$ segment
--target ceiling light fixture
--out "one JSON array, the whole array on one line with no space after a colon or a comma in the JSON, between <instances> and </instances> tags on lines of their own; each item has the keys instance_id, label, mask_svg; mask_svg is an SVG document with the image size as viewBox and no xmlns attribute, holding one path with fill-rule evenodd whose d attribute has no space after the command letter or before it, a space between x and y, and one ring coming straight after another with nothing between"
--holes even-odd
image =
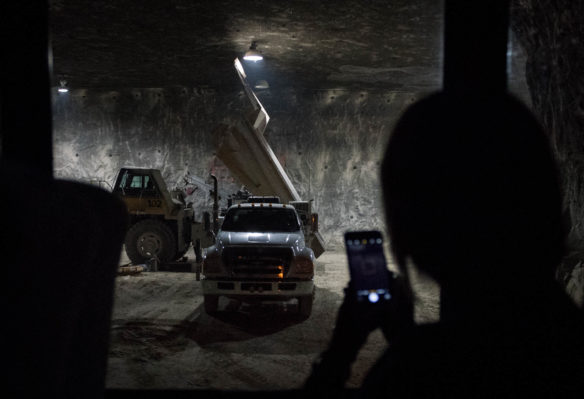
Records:
<instances>
[{"instance_id":1,"label":"ceiling light fixture","mask_svg":"<svg viewBox=\"0 0 584 399\"><path fill-rule=\"evenodd\" d=\"M61 79L60 82L59 89L58 87L58 92L62 93L66 93L69 91L67 82L65 79Z\"/></svg>"},{"instance_id":2,"label":"ceiling light fixture","mask_svg":"<svg viewBox=\"0 0 584 399\"><path fill-rule=\"evenodd\" d=\"M244 60L257 62L258 61L263 60L263 56L262 55L257 49L257 43L254 41L252 41L251 45L248 50L245 54L243 58Z\"/></svg>"}]
</instances>

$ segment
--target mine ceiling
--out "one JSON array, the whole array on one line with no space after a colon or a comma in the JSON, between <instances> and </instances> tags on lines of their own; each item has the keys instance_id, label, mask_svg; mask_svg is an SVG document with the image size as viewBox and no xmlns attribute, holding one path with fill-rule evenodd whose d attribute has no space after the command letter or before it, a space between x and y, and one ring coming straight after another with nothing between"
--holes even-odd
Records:
<instances>
[{"instance_id":1,"label":"mine ceiling","mask_svg":"<svg viewBox=\"0 0 584 399\"><path fill-rule=\"evenodd\" d=\"M271 87L284 86L316 88L352 87L373 87L401 90L422 90L438 85L441 79L442 29L442 0L337 0L333 1L297 0L248 0L244 1L228 0L201 1L185 0L160 0L76 1L52 0L51 5L51 28L54 76L65 76L71 86L88 88L159 87L217 87L237 85L232 67L234 58L243 54L254 40L265 59L247 68L267 80Z\"/></svg>"}]
</instances>

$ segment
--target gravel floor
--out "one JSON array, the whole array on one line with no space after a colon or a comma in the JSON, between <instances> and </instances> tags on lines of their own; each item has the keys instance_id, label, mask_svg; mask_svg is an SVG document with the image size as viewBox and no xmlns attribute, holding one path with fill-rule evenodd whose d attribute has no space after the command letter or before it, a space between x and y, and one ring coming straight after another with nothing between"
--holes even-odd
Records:
<instances>
[{"instance_id":1,"label":"gravel floor","mask_svg":"<svg viewBox=\"0 0 584 399\"><path fill-rule=\"evenodd\" d=\"M215 317L208 316L203 309L201 284L189 268L173 271L145 272L133 275L117 276L107 380L107 388L150 389L207 389L274 390L300 387L310 371L311 363L326 346L332 330L337 310L342 300L343 290L349 279L345 254L341 251L328 251L317 260L315 283L317 287L313 312L310 318L301 321L296 315L296 304L267 304L255 306L244 305L234 312L234 303L224 298L220 304L225 310ZM420 323L436 320L438 311L438 289L428 281L414 276L414 288L417 294L416 318ZM376 330L370 337L354 365L348 387L358 386L369 368L387 345L380 332ZM122 264L128 260L123 255Z\"/></svg>"}]
</instances>

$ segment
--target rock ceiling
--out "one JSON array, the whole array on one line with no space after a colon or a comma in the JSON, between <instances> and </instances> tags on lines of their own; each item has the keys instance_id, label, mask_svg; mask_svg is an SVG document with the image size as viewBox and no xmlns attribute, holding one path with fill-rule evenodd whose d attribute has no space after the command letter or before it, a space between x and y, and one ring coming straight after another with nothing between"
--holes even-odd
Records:
<instances>
[{"instance_id":1,"label":"rock ceiling","mask_svg":"<svg viewBox=\"0 0 584 399\"><path fill-rule=\"evenodd\" d=\"M439 85L441 77L442 19L442 0L337 0L333 1L295 0L244 1L230 0L199 1L193 0L140 0L78 1L52 0L51 5L51 26L55 76L64 76L71 86L93 88L197 86L221 87L236 84L232 66L233 59L243 54L254 39L265 58L256 64L247 66L248 73L267 80L270 86L322 88L353 87L417 90Z\"/></svg>"}]
</instances>

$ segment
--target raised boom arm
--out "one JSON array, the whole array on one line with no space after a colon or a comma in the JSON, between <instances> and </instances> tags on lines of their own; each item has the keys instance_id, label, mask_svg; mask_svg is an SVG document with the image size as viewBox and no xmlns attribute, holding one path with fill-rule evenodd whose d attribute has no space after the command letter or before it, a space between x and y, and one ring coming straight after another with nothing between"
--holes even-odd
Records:
<instances>
[{"instance_id":1,"label":"raised boom arm","mask_svg":"<svg viewBox=\"0 0 584 399\"><path fill-rule=\"evenodd\" d=\"M300 197L286 173L263 135L270 117L247 82L246 75L240 62L236 57L234 65L249 100L249 105L244 111L244 119L235 125L220 125L214 132L214 137L217 150L217 155L237 178L255 195L277 195L283 202L300 201Z\"/></svg>"}]
</instances>

